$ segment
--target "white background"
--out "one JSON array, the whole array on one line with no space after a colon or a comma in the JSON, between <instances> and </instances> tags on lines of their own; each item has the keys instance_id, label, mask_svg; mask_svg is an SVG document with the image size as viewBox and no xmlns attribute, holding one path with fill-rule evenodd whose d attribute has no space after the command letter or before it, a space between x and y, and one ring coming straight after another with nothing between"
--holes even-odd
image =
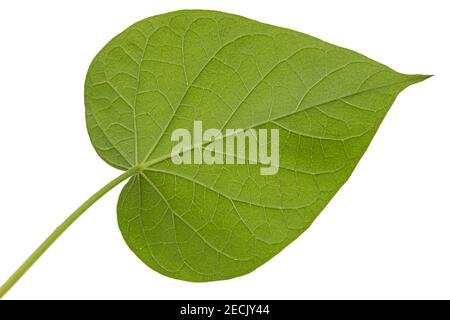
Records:
<instances>
[{"instance_id":1,"label":"white background","mask_svg":"<svg viewBox=\"0 0 450 320\"><path fill-rule=\"evenodd\" d=\"M84 200L119 173L100 159L92 148L85 128L83 94L84 78L91 59L111 38L136 21L159 13L186 8L217 9L304 32L338 45L353 49L404 73L435 74L433 78L408 88L399 96L353 175L306 233L269 262L250 274L233 280L211 283L190 283L167 278L149 269L127 248L118 229L115 208L121 186L113 190L86 212L43 256L5 297L10 299L49 298L242 299L383 298L450 298L450 221L449 168L450 84L449 1L286 1L280 0L260 1L227 0L205 1L43 1L37 1L2 1L0 5L0 160L0 282L4 281L50 232Z\"/></svg>"}]
</instances>

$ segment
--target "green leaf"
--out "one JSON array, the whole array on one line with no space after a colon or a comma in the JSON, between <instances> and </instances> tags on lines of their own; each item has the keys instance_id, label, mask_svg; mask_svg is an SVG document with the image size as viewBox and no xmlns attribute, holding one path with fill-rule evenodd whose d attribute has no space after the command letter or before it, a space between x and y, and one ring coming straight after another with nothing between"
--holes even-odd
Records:
<instances>
[{"instance_id":1,"label":"green leaf","mask_svg":"<svg viewBox=\"0 0 450 320\"><path fill-rule=\"evenodd\" d=\"M194 10L172 12L143 20L131 26L109 42L93 60L88 73L85 86L86 117L89 134L96 151L110 165L122 169L137 168L138 173L131 178L121 193L117 209L119 227L128 246L149 267L167 276L190 281L206 281L226 279L246 274L266 262L304 232L348 178L368 146L386 113L400 91L412 84L424 80L427 76L401 74L364 56L298 32L265 24L226 13ZM192 129L195 120L203 120L203 128L279 129L279 145L280 166L276 175L260 175L261 164L174 164L170 157L172 148L171 133L178 128Z\"/></svg>"}]
</instances>

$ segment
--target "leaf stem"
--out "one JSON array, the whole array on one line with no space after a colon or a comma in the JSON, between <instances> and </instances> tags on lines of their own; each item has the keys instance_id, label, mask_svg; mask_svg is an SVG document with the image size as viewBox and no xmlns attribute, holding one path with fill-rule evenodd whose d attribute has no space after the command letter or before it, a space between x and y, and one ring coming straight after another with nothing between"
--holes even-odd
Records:
<instances>
[{"instance_id":1,"label":"leaf stem","mask_svg":"<svg viewBox=\"0 0 450 320\"><path fill-rule=\"evenodd\" d=\"M0 298L2 298L38 259L75 220L76 220L93 204L109 191L119 184L139 171L139 166L136 166L125 172L104 186L88 199L54 230L42 244L38 247L8 279L0 288Z\"/></svg>"}]
</instances>

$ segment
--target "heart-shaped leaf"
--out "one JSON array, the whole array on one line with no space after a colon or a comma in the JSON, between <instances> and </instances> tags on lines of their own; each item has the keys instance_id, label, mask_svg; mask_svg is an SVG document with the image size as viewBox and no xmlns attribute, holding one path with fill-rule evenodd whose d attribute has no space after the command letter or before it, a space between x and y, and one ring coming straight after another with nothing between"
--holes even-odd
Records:
<instances>
[{"instance_id":1,"label":"heart-shaped leaf","mask_svg":"<svg viewBox=\"0 0 450 320\"><path fill-rule=\"evenodd\" d=\"M194 10L173 12L145 19L133 25L110 41L93 60L88 73L85 88L86 117L89 134L96 151L109 164L120 169L138 168L138 172L124 187L118 203L118 223L124 238L131 250L149 267L167 276L190 281L208 281L232 278L250 272L271 258L304 232L348 178L368 146L383 118L399 92L408 86L427 78L421 75L404 75L355 52L332 45L302 33L261 23L226 13ZM238 165L219 160L215 163L177 164L171 156L173 147L172 133L179 129L194 131L194 121L201 121L203 130L215 128L222 132L231 129L279 130L279 166L269 174L262 174L261 169L268 167L261 159L238 159L238 155L217 149L215 155L235 159ZM184 153L189 155L207 150L212 144L202 141ZM216 144L228 135L214 136Z\"/></svg>"}]
</instances>

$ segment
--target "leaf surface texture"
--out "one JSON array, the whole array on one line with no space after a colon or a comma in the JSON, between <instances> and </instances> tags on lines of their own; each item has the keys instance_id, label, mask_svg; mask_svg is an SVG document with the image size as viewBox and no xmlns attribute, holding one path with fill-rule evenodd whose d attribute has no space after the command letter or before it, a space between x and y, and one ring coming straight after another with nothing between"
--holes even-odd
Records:
<instances>
[{"instance_id":1,"label":"leaf surface texture","mask_svg":"<svg viewBox=\"0 0 450 320\"><path fill-rule=\"evenodd\" d=\"M90 138L98 154L111 165L124 171L139 164L144 170L129 180L121 193L117 209L119 227L128 246L148 266L167 276L190 281L208 281L232 278L252 271L275 255L306 230L347 179L364 153L386 113L401 90L427 77L419 75L404 75L355 52L329 44L313 37L294 31L257 22L243 17L219 12L193 10L172 12L143 20L133 25L111 40L97 55L90 66L85 85L86 118ZM276 175L260 176L260 165L174 165L169 157L173 144L169 138L176 128L192 128L194 120L202 120L204 128L280 129L280 168Z\"/></svg>"}]
</instances>

